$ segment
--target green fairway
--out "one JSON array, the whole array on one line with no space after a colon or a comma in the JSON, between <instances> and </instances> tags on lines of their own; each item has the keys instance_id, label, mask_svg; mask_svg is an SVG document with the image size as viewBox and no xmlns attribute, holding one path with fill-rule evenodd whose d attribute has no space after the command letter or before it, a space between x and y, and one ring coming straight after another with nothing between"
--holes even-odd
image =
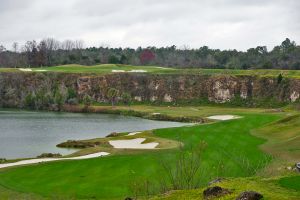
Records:
<instances>
[{"instance_id":1,"label":"green fairway","mask_svg":"<svg viewBox=\"0 0 300 200\"><path fill-rule=\"evenodd\" d=\"M149 180L156 188L159 184L158 183L165 174L159 161L166 160L170 163L175 163L177 149L172 150L150 151L140 151L140 153L129 155L114 155L101 158L85 160L48 163L5 170L0 173L0 184L5 187L18 192L33 193L50 197L53 193L71 197L82 198L121 199L132 195L131 186L137 179ZM254 169L263 167L261 161L269 162L270 158L257 147L266 141L250 135L251 130L277 120L280 116L272 114L261 114L257 113L251 114L239 113L243 118L235 120L214 123L210 124L187 127L163 129L154 131L155 134L160 137L182 141L185 145L186 150L190 145L198 144L201 140L207 142L207 147L204 153L201 169L205 174L201 182L203 185L216 176L236 177L251 176L256 172ZM222 163L222 169L217 168Z\"/></svg>"},{"instance_id":2,"label":"green fairway","mask_svg":"<svg viewBox=\"0 0 300 200\"><path fill-rule=\"evenodd\" d=\"M204 75L218 75L222 74L235 75L237 76L246 75L264 77L276 77L281 73L284 77L295 78L300 78L300 70L282 70L264 69L246 70L224 69L212 69L190 68L174 68L154 66L136 66L128 65L106 64L97 65L91 66L87 66L74 64L72 65L66 65L49 67L33 68L30 69L34 72L52 72L75 73L86 73L101 74L120 73L124 72L133 73L143 73L166 74L190 74L197 75L195 74ZM12 68L0 68L0 72L23 72L18 69Z\"/></svg>"}]
</instances>

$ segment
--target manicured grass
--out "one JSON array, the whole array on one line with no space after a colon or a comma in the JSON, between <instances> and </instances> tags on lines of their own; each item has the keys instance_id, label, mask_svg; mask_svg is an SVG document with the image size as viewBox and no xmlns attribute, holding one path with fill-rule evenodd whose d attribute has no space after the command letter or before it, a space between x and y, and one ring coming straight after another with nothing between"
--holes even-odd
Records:
<instances>
[{"instance_id":1,"label":"manicured grass","mask_svg":"<svg viewBox=\"0 0 300 200\"><path fill-rule=\"evenodd\" d=\"M148 180L156 187L158 187L158 183L165 174L159 161L164 160L171 164L175 162L177 149L172 150L150 151L141 151L140 153L132 154L115 155L87 160L69 161L42 164L17 168L6 170L0 173L0 184L12 190L29 193L33 192L40 195L50 196L54 193L58 195L62 194L79 198L119 199L133 195L130 186L138 179ZM236 177L251 176L255 172L243 165L241 160L246 160L253 168L260 167L260 160L271 161L263 152L259 150L258 146L265 142L263 139L256 138L250 134L251 130L259 127L279 119L279 115L252 113L254 114L239 113L243 118L235 120L221 122L210 124L187 127L162 129L154 131L157 136L180 141L184 143L187 151L189 146L197 144L201 141L207 142L207 147L203 155L203 160L201 168L201 172L205 172L205 176L201 179L203 185L216 176ZM222 163L222 171L217 167Z\"/></svg>"},{"instance_id":2,"label":"manicured grass","mask_svg":"<svg viewBox=\"0 0 300 200\"><path fill-rule=\"evenodd\" d=\"M220 199L225 200L234 200L242 192L252 190L263 194L264 199L273 200L298 200L300 197L300 192L292 191L288 189L280 187L276 184L277 180L267 179L263 179L255 177L251 178L245 178L229 179L223 182L216 184L217 185L227 189L230 189L233 193L225 196ZM193 200L199 200L203 199L203 192L205 188L190 190L174 191L169 194L160 196L153 199L154 200L180 200L184 199Z\"/></svg>"},{"instance_id":3,"label":"manicured grass","mask_svg":"<svg viewBox=\"0 0 300 200\"><path fill-rule=\"evenodd\" d=\"M51 72L77 73L94 73L105 74L112 73L112 70L123 70L127 72L133 70L145 70L149 73L158 73L167 74L171 73L174 74L190 74L211 75L227 74L230 75L247 75L265 77L277 77L281 73L285 77L296 78L300 78L300 70L284 70L266 69L246 70L224 69L199 69L194 68L186 69L181 69L169 68L154 66L136 66L126 65L106 64L90 66L86 66L74 64L72 65L67 65L48 67L36 68L32 68L33 71L39 72L39 70L45 70ZM5 72L9 71L10 72L19 71L18 69L10 68L0 68L0 72Z\"/></svg>"},{"instance_id":4,"label":"manicured grass","mask_svg":"<svg viewBox=\"0 0 300 200\"><path fill-rule=\"evenodd\" d=\"M291 177L286 177L279 180L280 187L281 186L285 188L292 189L297 191L300 192L300 176L293 176ZM300 199L300 196L299 197Z\"/></svg>"},{"instance_id":5,"label":"manicured grass","mask_svg":"<svg viewBox=\"0 0 300 200\"><path fill-rule=\"evenodd\" d=\"M104 74L117 73L117 72L113 72L113 70L121 70L125 72L135 73L137 72L129 72L132 70L142 70L146 71L141 73L168 73L176 70L177 69L159 67L155 66L136 66L122 65L108 64L104 64L102 65L89 66L77 65L69 65L57 66L49 67L35 68L31 68L33 72L53 72L74 73L89 73ZM18 70L6 68L0 68L0 72L3 71L18 71Z\"/></svg>"},{"instance_id":6,"label":"manicured grass","mask_svg":"<svg viewBox=\"0 0 300 200\"><path fill-rule=\"evenodd\" d=\"M207 117L212 115L233 114L233 115L247 112L248 113L263 113L272 111L267 109L251 108L246 108L248 109L235 107L213 106L176 106L178 107L170 106L160 106L138 105L133 105L129 107L127 106L118 106L114 107L106 106L96 106L93 108L98 109L96 108L100 109L121 110L127 110L125 111L131 110L150 114L157 113L170 116L173 117Z\"/></svg>"},{"instance_id":7,"label":"manicured grass","mask_svg":"<svg viewBox=\"0 0 300 200\"><path fill-rule=\"evenodd\" d=\"M264 151L268 152L276 157L292 162L299 162L300 158L300 114L294 114L289 116L270 124L255 131L252 133L260 137L262 137L268 140L262 147Z\"/></svg>"}]
</instances>

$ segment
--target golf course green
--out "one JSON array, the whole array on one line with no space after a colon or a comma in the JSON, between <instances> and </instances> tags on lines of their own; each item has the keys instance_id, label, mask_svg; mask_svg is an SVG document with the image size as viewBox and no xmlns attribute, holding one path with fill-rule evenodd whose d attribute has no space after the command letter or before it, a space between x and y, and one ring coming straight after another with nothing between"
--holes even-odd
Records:
<instances>
[{"instance_id":1,"label":"golf course green","mask_svg":"<svg viewBox=\"0 0 300 200\"><path fill-rule=\"evenodd\" d=\"M134 153L129 153L125 152L109 156L85 160L71 161L60 161L35 165L7 169L3 169L0 173L0 187L19 193L32 194L47 198L58 196L58 197L88 199L94 198L99 199L124 199L125 197L134 195L134 186L135 182L147 182L151 191L151 195L159 195L161 182L166 179L167 174L161 163L162 160L175 165L179 149L172 149L170 150L138 150ZM202 124L186 127L161 129L153 131L155 136L179 141L184 144L183 151L188 153L192 147L202 142L206 143L206 147L202 155L200 170L197 174L197 179L199 179L200 186L204 186L211 180L217 177L249 177L254 175L260 170L264 168L275 159L269 154L264 153L260 148L260 145L264 144L267 140L251 135L252 131L269 124L284 117L283 114L258 112L254 113L241 112L235 113L243 118L206 124Z\"/></svg>"}]
</instances>

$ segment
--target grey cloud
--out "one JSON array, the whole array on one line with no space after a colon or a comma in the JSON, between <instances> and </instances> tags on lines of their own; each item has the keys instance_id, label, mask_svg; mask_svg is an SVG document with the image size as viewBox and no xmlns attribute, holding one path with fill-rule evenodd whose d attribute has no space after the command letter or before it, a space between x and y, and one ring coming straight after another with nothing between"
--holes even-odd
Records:
<instances>
[{"instance_id":1,"label":"grey cloud","mask_svg":"<svg viewBox=\"0 0 300 200\"><path fill-rule=\"evenodd\" d=\"M107 1L101 0L46 0L42 1L30 0L1 0L0 9L0 43L10 46L13 41L22 42L33 39L39 39L50 36L61 40L69 38L83 38L88 45L110 44L110 46L129 46L133 47L142 46L164 46L173 44L180 46L185 44L195 48L205 45L215 48L228 49L239 49L243 50L258 45L267 45L271 48L279 43L287 37L300 42L300 28L299 17L300 1L294 0L250 0L246 1L240 0L152 0L111 0Z\"/></svg>"}]
</instances>

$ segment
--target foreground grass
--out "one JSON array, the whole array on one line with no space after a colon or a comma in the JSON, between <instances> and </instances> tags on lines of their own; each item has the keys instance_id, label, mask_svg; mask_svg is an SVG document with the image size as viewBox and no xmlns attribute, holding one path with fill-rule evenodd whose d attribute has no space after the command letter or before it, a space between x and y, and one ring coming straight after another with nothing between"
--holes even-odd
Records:
<instances>
[{"instance_id":1,"label":"foreground grass","mask_svg":"<svg viewBox=\"0 0 300 200\"><path fill-rule=\"evenodd\" d=\"M126 72L133 70L144 70L148 73L175 74L190 74L211 75L215 75L224 74L240 76L241 75L247 75L265 77L276 77L280 74L286 77L295 78L300 78L300 70L284 70L266 69L246 70L224 69L196 69L192 68L188 69L181 69L169 68L154 66L136 66L126 65L106 64L91 66L87 66L72 64L74 65L66 65L50 67L32 68L33 71L38 72L43 72L43 70L51 72L76 73L86 73L107 74L112 73L112 70L123 70ZM0 68L0 72L20 72L18 69L10 68Z\"/></svg>"},{"instance_id":2,"label":"foreground grass","mask_svg":"<svg viewBox=\"0 0 300 200\"><path fill-rule=\"evenodd\" d=\"M49 197L54 194L85 199L93 198L104 199L121 199L132 195L132 185L135 181L140 179L150 181L153 193L159 193L159 183L166 175L159 161L164 160L171 164L175 162L177 149L172 150L150 151L142 151L135 154L126 154L107 156L107 157L76 161L62 161L29 166L4 170L0 174L0 185L14 191L29 193L33 193L44 196ZM196 126L155 130L154 134L160 137L183 142L186 148L192 145L198 144L201 141L205 141L208 145L206 150L203 155L203 162L200 171L205 173L205 176L199 176L203 185L213 178L218 176L233 177L244 177L253 175L256 172L252 169L262 168L260 160L270 162L270 158L257 147L266 141L255 137L250 134L251 130L277 120L281 116L265 113L255 113L251 114L239 113L243 118L235 120ZM247 159L250 167L241 164L241 159Z\"/></svg>"},{"instance_id":3,"label":"foreground grass","mask_svg":"<svg viewBox=\"0 0 300 200\"><path fill-rule=\"evenodd\" d=\"M217 185L232 191L232 194L226 195L219 199L226 200L234 200L240 193L244 191L253 190L263 194L265 200L298 200L300 197L300 192L295 191L285 188L284 188L277 184L278 180L277 178L273 179L263 179L256 177L250 178L243 178L229 179L223 182L216 184ZM152 200L199 200L203 199L203 192L205 188L200 188L202 189L189 190L175 191L168 194L159 196ZM298 183L292 183L294 185ZM218 199L220 198L215 198Z\"/></svg>"}]
</instances>

